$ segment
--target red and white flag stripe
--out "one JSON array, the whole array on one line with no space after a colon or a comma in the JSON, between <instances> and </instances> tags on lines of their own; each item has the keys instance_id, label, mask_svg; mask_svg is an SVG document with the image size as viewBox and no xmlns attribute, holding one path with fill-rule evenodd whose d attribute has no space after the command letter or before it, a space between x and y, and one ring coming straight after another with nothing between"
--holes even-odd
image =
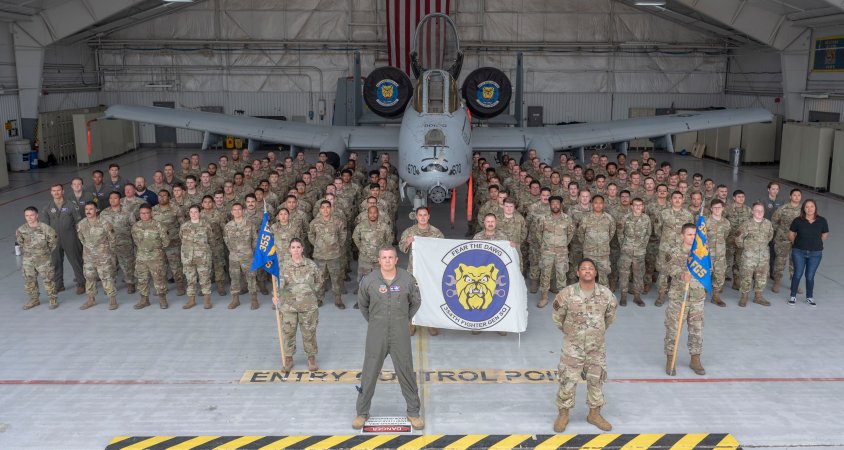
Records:
<instances>
[{"instance_id":1,"label":"red and white flag stripe","mask_svg":"<svg viewBox=\"0 0 844 450\"><path fill-rule=\"evenodd\" d=\"M449 14L451 0L387 0L386 5L389 64L409 74L411 72L409 55L415 30L420 21L425 15L436 12ZM424 32L425 41L418 47L420 59L427 68L442 67L443 51L446 30L443 22L439 21L429 21Z\"/></svg>"}]
</instances>

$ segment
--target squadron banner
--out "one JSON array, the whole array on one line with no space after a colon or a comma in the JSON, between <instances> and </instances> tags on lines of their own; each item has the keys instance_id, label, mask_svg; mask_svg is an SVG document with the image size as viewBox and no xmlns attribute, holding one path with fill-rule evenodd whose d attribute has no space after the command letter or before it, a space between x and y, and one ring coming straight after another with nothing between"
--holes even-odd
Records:
<instances>
[{"instance_id":1,"label":"squadron banner","mask_svg":"<svg viewBox=\"0 0 844 450\"><path fill-rule=\"evenodd\" d=\"M527 320L526 284L522 275L516 250L507 241L469 241L416 237L413 246L414 274L418 282L422 300L421 307L414 317L412 324L446 329L521 332L526 330Z\"/></svg>"}]
</instances>

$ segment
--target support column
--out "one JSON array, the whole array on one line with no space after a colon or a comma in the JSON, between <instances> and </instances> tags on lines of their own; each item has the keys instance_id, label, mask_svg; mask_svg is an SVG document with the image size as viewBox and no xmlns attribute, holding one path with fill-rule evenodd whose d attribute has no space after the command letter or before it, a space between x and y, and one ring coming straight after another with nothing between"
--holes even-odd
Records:
<instances>
[{"instance_id":1,"label":"support column","mask_svg":"<svg viewBox=\"0 0 844 450\"><path fill-rule=\"evenodd\" d=\"M15 61L18 88L19 108L21 116L21 136L26 139L35 140L35 127L38 116L38 104L41 91L44 56L44 45L37 41L33 36L17 26L12 26Z\"/></svg>"}]
</instances>

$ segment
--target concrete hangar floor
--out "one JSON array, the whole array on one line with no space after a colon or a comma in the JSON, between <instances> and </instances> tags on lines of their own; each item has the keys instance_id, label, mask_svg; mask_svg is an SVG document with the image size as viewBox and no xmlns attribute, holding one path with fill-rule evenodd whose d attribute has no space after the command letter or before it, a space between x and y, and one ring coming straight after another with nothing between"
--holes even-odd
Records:
<instances>
[{"instance_id":1,"label":"concrete hangar floor","mask_svg":"<svg viewBox=\"0 0 844 450\"><path fill-rule=\"evenodd\" d=\"M64 166L11 175L12 186L0 192L0 247L7 252L0 262L0 449L89 449L106 447L116 436L350 435L356 396L355 384L331 382L337 373L361 368L366 324L356 309L337 310L329 300L320 311L318 360L327 382L271 382L271 375L260 376L251 384L247 372L280 370L277 332L269 297L261 296L261 309L225 309L228 300L213 294L214 309L181 310L182 298L170 290L171 309L132 310L137 295L128 296L122 281L118 282L119 310L107 310L101 290L97 306L84 312L76 309L85 299L69 290L59 294L60 307L52 312L43 306L25 312L20 260L13 255L14 231L23 221L23 207L48 203L50 185L78 175L88 180L93 168L105 169L110 161L82 169ZM690 370L684 342L680 347L677 378L665 376L662 351L664 309L653 307L655 291L645 298L649 306L620 308L616 322L607 333L609 382L604 387L607 403L602 412L614 426L613 433L730 433L745 447L784 448L795 446L844 448L844 423L840 416L844 389L843 328L844 247L834 225L844 221L844 202L831 196L803 193L818 200L819 210L833 227L816 281L818 308L785 306L787 288L779 294L766 293L773 306L737 308L738 292L725 289L726 309L707 305L703 360L708 374L699 378ZM426 434L552 434L556 383L547 379L557 367L562 337L549 318L550 308L536 309L537 294L530 296L529 328L520 336L445 331L433 338L423 332L414 337L415 369L434 374L420 383ZM658 153L657 158L746 191L749 201L764 195L766 182L776 177L776 167L734 169L722 163ZM149 175L166 162L176 162L191 151L143 149L117 158L123 176ZM397 384L380 383L371 409L374 416L402 416L405 407ZM581 388L567 433L598 433L597 429L586 423L585 388ZM452 230L448 224L448 205L433 205L432 222L452 238L464 237L465 221ZM400 211L398 229L409 226L406 203ZM477 380L498 376L507 383L481 383ZM66 286L73 287L71 268L65 265ZM296 369L305 368L300 342ZM206 152L203 161L217 158L218 152ZM354 297L348 293L343 300L351 306ZM460 193L459 205L465 205L465 191Z\"/></svg>"}]
</instances>

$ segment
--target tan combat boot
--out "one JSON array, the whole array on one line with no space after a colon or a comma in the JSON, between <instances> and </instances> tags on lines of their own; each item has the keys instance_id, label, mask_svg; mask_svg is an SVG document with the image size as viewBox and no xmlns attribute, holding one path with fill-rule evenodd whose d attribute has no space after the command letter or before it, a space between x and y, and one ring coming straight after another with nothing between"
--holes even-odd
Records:
<instances>
[{"instance_id":1,"label":"tan combat boot","mask_svg":"<svg viewBox=\"0 0 844 450\"><path fill-rule=\"evenodd\" d=\"M712 303L720 307L726 307L726 305L720 298L719 292L717 290L713 290L712 297L711 302L712 300Z\"/></svg>"},{"instance_id":2,"label":"tan combat boot","mask_svg":"<svg viewBox=\"0 0 844 450\"><path fill-rule=\"evenodd\" d=\"M190 309L196 305L195 297L196 296L192 295L188 297L188 302L184 305L183 305L182 309Z\"/></svg>"},{"instance_id":3,"label":"tan combat boot","mask_svg":"<svg viewBox=\"0 0 844 450\"><path fill-rule=\"evenodd\" d=\"M344 304L340 295L335 295L335 305L337 308L342 310L346 308L345 304Z\"/></svg>"},{"instance_id":4,"label":"tan combat boot","mask_svg":"<svg viewBox=\"0 0 844 450\"><path fill-rule=\"evenodd\" d=\"M352 423L352 428L356 430L360 430L364 425L367 419L365 417L361 416L356 416Z\"/></svg>"},{"instance_id":5,"label":"tan combat boot","mask_svg":"<svg viewBox=\"0 0 844 450\"><path fill-rule=\"evenodd\" d=\"M655 306L659 307L663 305L665 302L666 291L664 288L660 289L659 290L658 297L656 301L655 302Z\"/></svg>"},{"instance_id":6,"label":"tan combat boot","mask_svg":"<svg viewBox=\"0 0 844 450\"><path fill-rule=\"evenodd\" d=\"M312 372L315 371L319 370L319 368L316 362L315 357L316 356L309 356L307 362L308 360L308 370Z\"/></svg>"},{"instance_id":7,"label":"tan combat boot","mask_svg":"<svg viewBox=\"0 0 844 450\"><path fill-rule=\"evenodd\" d=\"M182 296L186 295L186 284L184 280L180 281L177 281L176 284L177 296Z\"/></svg>"},{"instance_id":8,"label":"tan combat boot","mask_svg":"<svg viewBox=\"0 0 844 450\"><path fill-rule=\"evenodd\" d=\"M115 295L109 297L109 305L108 309L111 310L115 310L118 308L118 304L117 299Z\"/></svg>"},{"instance_id":9,"label":"tan combat boot","mask_svg":"<svg viewBox=\"0 0 844 450\"><path fill-rule=\"evenodd\" d=\"M232 299L229 305L228 304L228 309L233 309L237 308L240 304L239 295L240 294L232 292Z\"/></svg>"},{"instance_id":10,"label":"tan combat boot","mask_svg":"<svg viewBox=\"0 0 844 450\"><path fill-rule=\"evenodd\" d=\"M741 293L741 295L738 306L739 305L741 307L746 307L748 301L748 297L749 293Z\"/></svg>"},{"instance_id":11,"label":"tan combat boot","mask_svg":"<svg viewBox=\"0 0 844 450\"><path fill-rule=\"evenodd\" d=\"M616 279L611 278L609 282L609 286L608 286L611 291L614 292L618 289L618 283Z\"/></svg>"},{"instance_id":12,"label":"tan combat boot","mask_svg":"<svg viewBox=\"0 0 844 450\"><path fill-rule=\"evenodd\" d=\"M210 294L207 294L203 296L203 308L206 309L211 309L212 307L211 297Z\"/></svg>"},{"instance_id":13,"label":"tan combat boot","mask_svg":"<svg viewBox=\"0 0 844 450\"><path fill-rule=\"evenodd\" d=\"M732 280L732 286L731 286L733 290L740 290L740 284L738 279L736 278L738 277L734 277Z\"/></svg>"},{"instance_id":14,"label":"tan combat boot","mask_svg":"<svg viewBox=\"0 0 844 450\"><path fill-rule=\"evenodd\" d=\"M557 417L553 425L553 430L557 433L562 433L566 428L569 421L569 409L560 409Z\"/></svg>"},{"instance_id":15,"label":"tan combat boot","mask_svg":"<svg viewBox=\"0 0 844 450\"><path fill-rule=\"evenodd\" d=\"M136 292L136 289L135 284L129 283L127 285L127 294L132 294Z\"/></svg>"},{"instance_id":16,"label":"tan combat boot","mask_svg":"<svg viewBox=\"0 0 844 450\"><path fill-rule=\"evenodd\" d=\"M417 416L418 417L407 417L408 421L410 422L413 429L416 430L423 430L425 425L424 421L421 417Z\"/></svg>"},{"instance_id":17,"label":"tan combat boot","mask_svg":"<svg viewBox=\"0 0 844 450\"><path fill-rule=\"evenodd\" d=\"M52 297L54 298L50 298L48 308L52 310L58 308L59 304L58 305L57 297Z\"/></svg>"},{"instance_id":18,"label":"tan combat boot","mask_svg":"<svg viewBox=\"0 0 844 450\"><path fill-rule=\"evenodd\" d=\"M532 293L536 293L538 290L539 284L537 279L530 279L529 284L529 292Z\"/></svg>"},{"instance_id":19,"label":"tan combat boot","mask_svg":"<svg viewBox=\"0 0 844 450\"><path fill-rule=\"evenodd\" d=\"M538 308L544 308L548 303L548 292L544 290L537 305Z\"/></svg>"},{"instance_id":20,"label":"tan combat boot","mask_svg":"<svg viewBox=\"0 0 844 450\"><path fill-rule=\"evenodd\" d=\"M641 295L638 293L634 293L633 303L640 307L642 307L646 306L644 301L641 299Z\"/></svg>"},{"instance_id":21,"label":"tan combat boot","mask_svg":"<svg viewBox=\"0 0 844 450\"><path fill-rule=\"evenodd\" d=\"M666 368L665 370L667 375L672 376L676 376L676 368L672 367L672 356L670 355L666 355Z\"/></svg>"},{"instance_id":22,"label":"tan combat boot","mask_svg":"<svg viewBox=\"0 0 844 450\"><path fill-rule=\"evenodd\" d=\"M292 356L285 356L284 361L283 368L285 371L289 371L294 367L294 363L293 358Z\"/></svg>"},{"instance_id":23,"label":"tan combat boot","mask_svg":"<svg viewBox=\"0 0 844 450\"><path fill-rule=\"evenodd\" d=\"M259 301L258 303L257 293L254 292L250 294L250 308L251 310L255 310L259 308Z\"/></svg>"},{"instance_id":24,"label":"tan combat boot","mask_svg":"<svg viewBox=\"0 0 844 450\"><path fill-rule=\"evenodd\" d=\"M76 295L80 295L85 294L86 290L84 286L77 286L76 291Z\"/></svg>"},{"instance_id":25,"label":"tan combat boot","mask_svg":"<svg viewBox=\"0 0 844 450\"><path fill-rule=\"evenodd\" d=\"M217 291L220 296L224 296L226 295L225 286L223 281L218 280L216 283L217 285Z\"/></svg>"},{"instance_id":26,"label":"tan combat boot","mask_svg":"<svg viewBox=\"0 0 844 450\"><path fill-rule=\"evenodd\" d=\"M85 310L95 305L96 304L95 297L91 296L89 296L86 302L82 304L79 308L81 310Z\"/></svg>"},{"instance_id":27,"label":"tan combat boot","mask_svg":"<svg viewBox=\"0 0 844 450\"><path fill-rule=\"evenodd\" d=\"M763 296L763 295L762 291L755 291L755 296L753 302L760 305L765 306L770 306L770 302L766 299Z\"/></svg>"},{"instance_id":28,"label":"tan combat boot","mask_svg":"<svg viewBox=\"0 0 844 450\"><path fill-rule=\"evenodd\" d=\"M643 294L645 295L649 294L652 285L649 283L645 282L643 285Z\"/></svg>"},{"instance_id":29,"label":"tan combat boot","mask_svg":"<svg viewBox=\"0 0 844 450\"><path fill-rule=\"evenodd\" d=\"M705 370L700 360L700 355L691 355L691 361L689 367L698 375L705 375Z\"/></svg>"},{"instance_id":30,"label":"tan combat boot","mask_svg":"<svg viewBox=\"0 0 844 450\"><path fill-rule=\"evenodd\" d=\"M265 280L262 280L258 282L258 288L262 295L268 295L269 293Z\"/></svg>"},{"instance_id":31,"label":"tan combat boot","mask_svg":"<svg viewBox=\"0 0 844 450\"><path fill-rule=\"evenodd\" d=\"M595 426L603 431L610 431L612 428L611 424L602 417L600 413L600 406L595 408L591 408L587 417L587 422Z\"/></svg>"},{"instance_id":32,"label":"tan combat boot","mask_svg":"<svg viewBox=\"0 0 844 450\"><path fill-rule=\"evenodd\" d=\"M138 302L133 307L134 309L139 310L144 308L151 305L149 301L148 296L145 296L141 295Z\"/></svg>"},{"instance_id":33,"label":"tan combat boot","mask_svg":"<svg viewBox=\"0 0 844 450\"><path fill-rule=\"evenodd\" d=\"M159 301L160 309L168 309L169 305L166 296L166 294L161 294L163 295L159 295Z\"/></svg>"},{"instance_id":34,"label":"tan combat boot","mask_svg":"<svg viewBox=\"0 0 844 450\"><path fill-rule=\"evenodd\" d=\"M23 307L23 309L26 310L33 308L40 305L40 302L38 298L31 298Z\"/></svg>"},{"instance_id":35,"label":"tan combat boot","mask_svg":"<svg viewBox=\"0 0 844 450\"><path fill-rule=\"evenodd\" d=\"M779 293L780 289L781 281L781 276L775 276L773 280L773 283L771 287L771 291L774 293Z\"/></svg>"},{"instance_id":36,"label":"tan combat boot","mask_svg":"<svg viewBox=\"0 0 844 450\"><path fill-rule=\"evenodd\" d=\"M627 293L626 291L622 291L619 296L619 305L622 306L627 306Z\"/></svg>"}]
</instances>

